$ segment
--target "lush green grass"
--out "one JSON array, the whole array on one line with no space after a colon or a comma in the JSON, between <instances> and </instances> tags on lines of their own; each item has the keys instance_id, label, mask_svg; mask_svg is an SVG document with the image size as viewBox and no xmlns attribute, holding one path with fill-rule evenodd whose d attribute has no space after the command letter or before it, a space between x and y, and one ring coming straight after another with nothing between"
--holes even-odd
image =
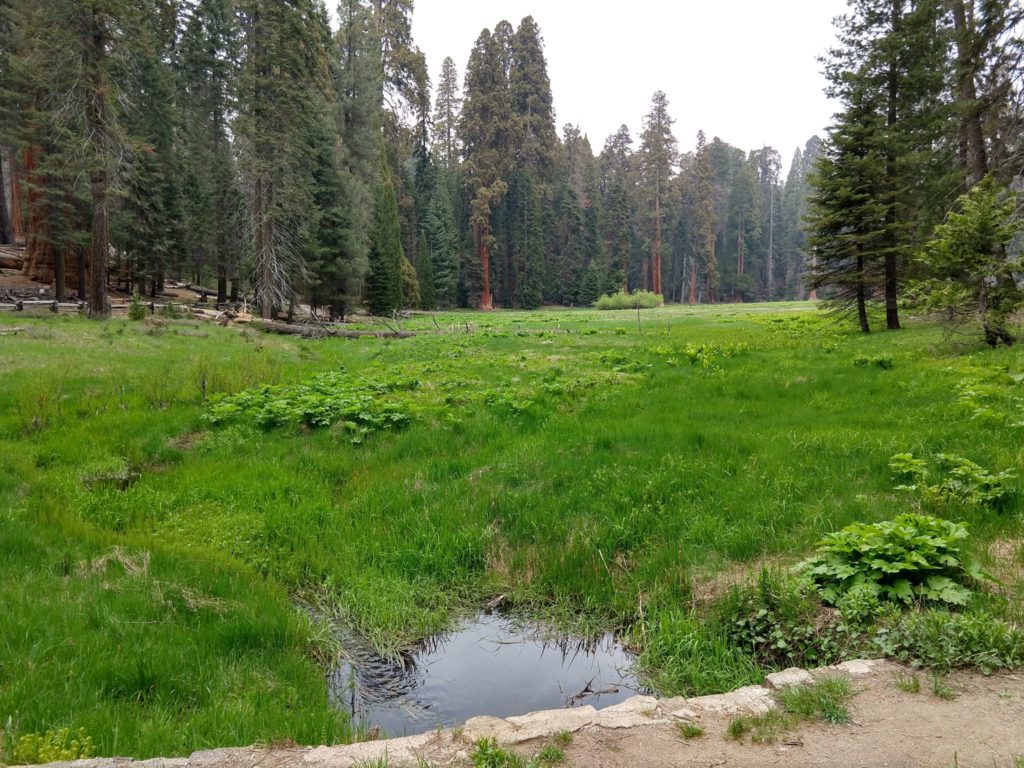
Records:
<instances>
[{"instance_id":1,"label":"lush green grass","mask_svg":"<svg viewBox=\"0 0 1024 768\"><path fill-rule=\"evenodd\" d=\"M619 311L456 313L411 318L403 326L429 332L408 340L309 341L176 321L161 325L54 318L18 321L27 332L0 338L0 649L0 725L10 714L16 734L84 726L102 754L127 753L140 757L286 737L305 743L347 738L344 720L329 710L309 625L294 600L317 601L386 650L431 633L498 593L522 611L577 628L628 630L653 681L665 692L710 692L757 680L763 669L691 609L700 582L734 563L803 556L821 535L854 521L878 521L915 508L968 522L978 547L997 536L1020 537L1019 496L1001 512L896 493L888 464L892 455L955 453L994 471L1024 465L1019 350L956 350L930 325L869 337L839 332L804 305L654 309ZM211 398L270 384L300 383L342 366L355 382L419 381L419 387L387 389L379 398L411 419L406 428L378 431L354 446L346 426L261 429L242 418L216 426L205 420ZM139 574L114 561L98 571L78 567L115 549L149 565ZM855 365L855 359L891 356L892 367Z\"/></svg>"}]
</instances>

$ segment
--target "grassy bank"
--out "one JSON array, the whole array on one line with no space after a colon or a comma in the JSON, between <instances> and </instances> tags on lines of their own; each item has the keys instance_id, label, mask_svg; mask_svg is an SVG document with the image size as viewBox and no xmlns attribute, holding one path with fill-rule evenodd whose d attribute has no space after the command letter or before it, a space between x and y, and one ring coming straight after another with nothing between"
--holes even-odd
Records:
<instances>
[{"instance_id":1,"label":"grassy bank","mask_svg":"<svg viewBox=\"0 0 1024 768\"><path fill-rule=\"evenodd\" d=\"M68 318L20 321L26 332L0 340L0 681L0 724L10 715L13 734L84 727L102 754L177 754L200 747L289 738L306 743L347 739L345 718L330 710L318 662L317 631L294 607L293 599L319 600L385 650L446 627L451 617L501 593L517 609L579 629L628 629L654 679L665 692L707 692L755 680L763 665L708 628L699 607L726 575L767 559L790 563L807 553L821 535L855 521L877 521L914 508L967 522L983 560L992 541L1020 542L1019 495L1001 511L896 492L889 462L894 454L958 454L992 470L1024 467L1021 351L956 348L932 325L868 337L842 332L803 305L716 308L597 312L463 313L416 317L405 325L429 333L406 340L306 341L185 322L95 324ZM323 414L323 392L348 404L344 413ZM272 384L265 395L224 400Z\"/></svg>"}]
</instances>

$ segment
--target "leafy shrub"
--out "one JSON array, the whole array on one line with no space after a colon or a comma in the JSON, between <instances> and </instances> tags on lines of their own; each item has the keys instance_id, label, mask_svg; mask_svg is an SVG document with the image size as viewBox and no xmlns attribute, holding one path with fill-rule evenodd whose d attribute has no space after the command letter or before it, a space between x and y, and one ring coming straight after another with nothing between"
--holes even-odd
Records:
<instances>
[{"instance_id":1,"label":"leafy shrub","mask_svg":"<svg viewBox=\"0 0 1024 768\"><path fill-rule=\"evenodd\" d=\"M731 595L723 601L721 618L725 621L730 642L754 658L763 666L778 668L832 663L842 657L845 644L844 629L830 616L822 615L817 598L796 580L764 569L755 587L734 588Z\"/></svg>"},{"instance_id":2,"label":"leafy shrub","mask_svg":"<svg viewBox=\"0 0 1024 768\"><path fill-rule=\"evenodd\" d=\"M648 291L638 291L630 294L620 290L616 293L603 295L594 303L594 307L599 310L615 310L645 308L649 309L661 306L664 302L663 297Z\"/></svg>"},{"instance_id":3,"label":"leafy shrub","mask_svg":"<svg viewBox=\"0 0 1024 768\"><path fill-rule=\"evenodd\" d=\"M142 321L147 315L147 310L138 293L133 293L133 294L130 300L128 311L128 319L132 321Z\"/></svg>"},{"instance_id":4,"label":"leafy shrub","mask_svg":"<svg viewBox=\"0 0 1024 768\"><path fill-rule=\"evenodd\" d=\"M265 429L289 425L303 425L319 429L337 424L351 435L352 442L360 443L366 435L382 430L403 427L412 420L400 403L385 401L384 396L397 391L415 389L420 385L416 379L390 379L383 381L352 381L340 370L317 375L306 384L269 386L214 400L204 418L211 424L222 424L245 420Z\"/></svg>"},{"instance_id":5,"label":"leafy shrub","mask_svg":"<svg viewBox=\"0 0 1024 768\"><path fill-rule=\"evenodd\" d=\"M1010 468L996 474L991 473L972 461L952 454L938 454L939 465L949 474L938 487L938 494L945 499L954 499L968 505L984 505L999 507L1005 504L1013 493L1011 482L1017 477L1015 469Z\"/></svg>"},{"instance_id":6,"label":"leafy shrub","mask_svg":"<svg viewBox=\"0 0 1024 768\"><path fill-rule=\"evenodd\" d=\"M918 486L928 477L928 469L926 460L915 458L911 453L895 454L890 460L889 467L896 481L902 483L895 490L917 490Z\"/></svg>"},{"instance_id":7,"label":"leafy shrub","mask_svg":"<svg viewBox=\"0 0 1024 768\"><path fill-rule=\"evenodd\" d=\"M979 367L967 371L963 378L957 383L957 407L966 413L972 421L994 426L1024 427L1024 398L1021 387L1024 383L1024 373L1015 373L1005 367Z\"/></svg>"},{"instance_id":8,"label":"leafy shrub","mask_svg":"<svg viewBox=\"0 0 1024 768\"><path fill-rule=\"evenodd\" d=\"M95 755L95 748L92 738L80 727L76 732L67 727L55 731L49 730L44 733L32 733L21 736L14 745L13 756L14 764L33 764L70 761L90 758Z\"/></svg>"},{"instance_id":9,"label":"leafy shrub","mask_svg":"<svg viewBox=\"0 0 1024 768\"><path fill-rule=\"evenodd\" d=\"M682 354L690 361L691 365L699 365L702 369L717 371L721 369L717 362L721 359L727 359L747 350L747 346L743 343L731 344L723 346L718 344L700 343L702 344L688 344Z\"/></svg>"},{"instance_id":10,"label":"leafy shrub","mask_svg":"<svg viewBox=\"0 0 1024 768\"><path fill-rule=\"evenodd\" d=\"M871 524L854 524L827 536L819 542L817 555L798 566L816 584L823 601L835 605L851 592L890 601L908 603L916 599L956 605L966 605L972 594L971 585L985 574L961 550L968 533L964 525L928 516L905 513L894 520Z\"/></svg>"},{"instance_id":11,"label":"leafy shrub","mask_svg":"<svg viewBox=\"0 0 1024 768\"><path fill-rule=\"evenodd\" d=\"M938 502L955 501L965 505L1003 508L1015 493L1013 482L1017 478L1016 470L1010 468L994 474L971 460L951 454L938 454L936 458L939 471L945 475L938 484L928 484L930 472L926 462L908 453L892 456L889 465L895 479L901 483L895 490L920 493L924 498Z\"/></svg>"},{"instance_id":12,"label":"leafy shrub","mask_svg":"<svg viewBox=\"0 0 1024 768\"><path fill-rule=\"evenodd\" d=\"M1018 668L1024 664L1024 631L986 613L951 613L947 611L934 609L899 616L895 621L879 629L871 642L879 652L902 661L943 671L964 667L976 667L990 674L993 670Z\"/></svg>"}]
</instances>

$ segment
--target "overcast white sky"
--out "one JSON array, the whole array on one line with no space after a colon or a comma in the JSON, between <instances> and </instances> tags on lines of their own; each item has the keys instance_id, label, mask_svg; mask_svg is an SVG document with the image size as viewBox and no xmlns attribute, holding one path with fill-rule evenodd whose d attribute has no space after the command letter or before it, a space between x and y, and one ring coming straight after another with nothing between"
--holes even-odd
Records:
<instances>
[{"instance_id":1,"label":"overcast white sky","mask_svg":"<svg viewBox=\"0 0 1024 768\"><path fill-rule=\"evenodd\" d=\"M786 168L795 148L828 125L835 108L822 93L824 82L817 59L834 42L833 17L846 11L846 0L627 0L613 4L589 0L416 0L413 22L414 41L425 52L435 86L443 58L451 55L462 79L470 50L480 31L506 18L516 27L524 16L533 14L543 34L559 129L566 123L577 123L599 153L607 136L625 122L636 139L655 90L665 90L676 122L674 129L682 150L693 148L698 129L747 150L767 144L781 151Z\"/></svg>"}]
</instances>

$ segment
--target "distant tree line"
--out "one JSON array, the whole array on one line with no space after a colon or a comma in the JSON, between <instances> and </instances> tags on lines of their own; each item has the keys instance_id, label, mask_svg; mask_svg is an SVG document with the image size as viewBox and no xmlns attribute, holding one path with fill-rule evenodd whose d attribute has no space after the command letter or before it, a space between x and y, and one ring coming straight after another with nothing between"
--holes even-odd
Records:
<instances>
[{"instance_id":1,"label":"distant tree line","mask_svg":"<svg viewBox=\"0 0 1024 768\"><path fill-rule=\"evenodd\" d=\"M607 139L598 155L576 125L557 129L541 31L531 17L480 32L460 81L454 60L447 58L432 90L423 54L411 39L413 0L341 0L333 23L321 0L1 0L0 10L0 180L1 240L23 235L27 246L26 275L55 283L57 294L88 297L92 314L105 314L107 281L143 295L158 296L169 278L212 286L219 302L252 300L265 317L304 303L338 316L361 304L380 315L405 307L535 307L545 304L585 305L619 289L653 291L671 301L691 303L806 298L808 249L803 229L809 174L822 148L817 137L796 151L786 179L778 151L768 147L746 151L700 133L691 149L680 153L666 94L657 92L636 141L625 126Z\"/></svg>"}]
</instances>

